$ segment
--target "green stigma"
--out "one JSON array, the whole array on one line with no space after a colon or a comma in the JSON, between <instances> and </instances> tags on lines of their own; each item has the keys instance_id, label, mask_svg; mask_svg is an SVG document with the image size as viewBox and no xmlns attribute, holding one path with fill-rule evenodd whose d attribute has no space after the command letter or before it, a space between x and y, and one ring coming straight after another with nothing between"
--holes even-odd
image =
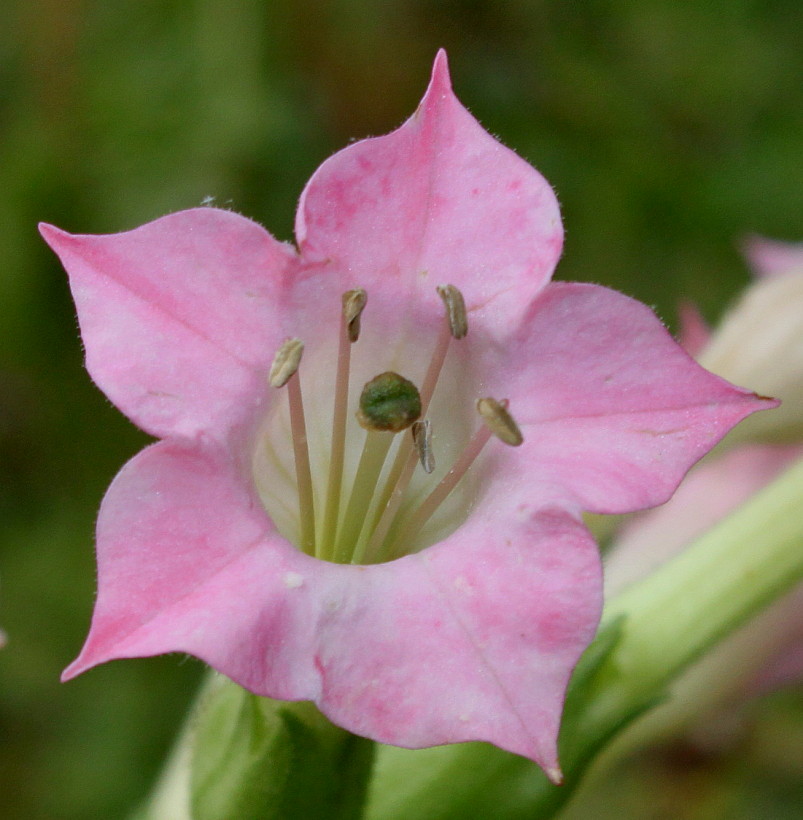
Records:
<instances>
[{"instance_id":1,"label":"green stigma","mask_svg":"<svg viewBox=\"0 0 803 820\"><path fill-rule=\"evenodd\" d=\"M361 425L368 430L398 432L408 427L420 417L422 408L419 391L413 383L394 372L387 371L367 382L360 397L357 419Z\"/></svg>"}]
</instances>

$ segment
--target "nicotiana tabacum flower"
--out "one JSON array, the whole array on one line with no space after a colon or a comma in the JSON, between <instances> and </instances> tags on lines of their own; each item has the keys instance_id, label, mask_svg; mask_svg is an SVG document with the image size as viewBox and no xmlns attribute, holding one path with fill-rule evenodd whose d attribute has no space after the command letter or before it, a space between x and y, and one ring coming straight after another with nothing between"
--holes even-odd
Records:
<instances>
[{"instance_id":1,"label":"nicotiana tabacum flower","mask_svg":"<svg viewBox=\"0 0 803 820\"><path fill-rule=\"evenodd\" d=\"M173 214L126 233L77 237L46 225L41 231L70 273L90 374L108 397L141 428L161 439L131 460L114 480L102 504L97 529L99 591L88 641L65 679L106 660L176 651L192 653L254 693L290 700L312 699L333 722L358 734L407 748L481 739L534 759L558 780L556 740L563 697L571 670L595 633L602 601L600 559L580 512L622 513L665 502L687 469L740 419L773 404L708 373L687 357L646 306L601 286L549 282L562 247L562 228L554 192L534 169L487 134L454 97L443 52L416 114L392 134L353 144L324 162L302 193L296 224L297 249L277 241L256 224L231 212L206 207Z\"/></svg>"}]
</instances>

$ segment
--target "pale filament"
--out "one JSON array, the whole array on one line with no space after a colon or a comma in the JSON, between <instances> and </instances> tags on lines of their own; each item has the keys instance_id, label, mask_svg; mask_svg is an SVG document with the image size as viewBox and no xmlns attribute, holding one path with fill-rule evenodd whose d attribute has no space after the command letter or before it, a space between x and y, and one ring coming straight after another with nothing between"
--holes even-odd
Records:
<instances>
[{"instance_id":1,"label":"pale filament","mask_svg":"<svg viewBox=\"0 0 803 820\"><path fill-rule=\"evenodd\" d=\"M301 549L312 556L315 551L315 524L313 492L305 418L299 373L297 371L287 382L291 429L296 467L299 503Z\"/></svg>"},{"instance_id":2,"label":"pale filament","mask_svg":"<svg viewBox=\"0 0 803 820\"><path fill-rule=\"evenodd\" d=\"M324 559L331 559L334 550L342 487L348 401L348 393L351 351L351 342L348 331L348 322L345 312L341 312L340 331L336 377L329 476L325 509L318 555Z\"/></svg>"}]
</instances>

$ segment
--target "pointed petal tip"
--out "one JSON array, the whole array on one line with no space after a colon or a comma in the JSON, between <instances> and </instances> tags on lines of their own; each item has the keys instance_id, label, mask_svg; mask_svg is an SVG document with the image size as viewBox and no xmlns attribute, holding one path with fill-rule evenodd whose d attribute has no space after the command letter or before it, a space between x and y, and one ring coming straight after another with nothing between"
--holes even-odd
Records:
<instances>
[{"instance_id":1,"label":"pointed petal tip","mask_svg":"<svg viewBox=\"0 0 803 820\"><path fill-rule=\"evenodd\" d=\"M46 222L40 222L38 225L38 229L40 234L48 244L51 244L51 240L54 240L65 233L64 231Z\"/></svg>"},{"instance_id":2,"label":"pointed petal tip","mask_svg":"<svg viewBox=\"0 0 803 820\"><path fill-rule=\"evenodd\" d=\"M79 667L77 669L77 660L76 660L63 670L60 677L60 682L65 683L77 677L83 670Z\"/></svg>"},{"instance_id":3,"label":"pointed petal tip","mask_svg":"<svg viewBox=\"0 0 803 820\"><path fill-rule=\"evenodd\" d=\"M446 93L452 91L452 87L447 54L444 48L440 48L437 53L433 65L430 85L426 95L427 97L431 92L438 93Z\"/></svg>"},{"instance_id":4,"label":"pointed petal tip","mask_svg":"<svg viewBox=\"0 0 803 820\"><path fill-rule=\"evenodd\" d=\"M85 646L76 658L66 667L61 671L60 680L63 684L80 676L86 672L96 667L113 660L118 660L129 656L115 654L111 652L102 653L91 649L88 652Z\"/></svg>"},{"instance_id":5,"label":"pointed petal tip","mask_svg":"<svg viewBox=\"0 0 803 820\"><path fill-rule=\"evenodd\" d=\"M552 784L559 786L563 784L563 773L558 765L552 766L544 767L544 772Z\"/></svg>"},{"instance_id":6,"label":"pointed petal tip","mask_svg":"<svg viewBox=\"0 0 803 820\"><path fill-rule=\"evenodd\" d=\"M443 48L439 48L436 54L433 67L433 76L444 74L448 79L449 73L448 58L446 50Z\"/></svg>"},{"instance_id":7,"label":"pointed petal tip","mask_svg":"<svg viewBox=\"0 0 803 820\"><path fill-rule=\"evenodd\" d=\"M41 221L38 226L39 233L47 245L60 257L63 250L75 246L77 240L76 236L56 226Z\"/></svg>"},{"instance_id":8,"label":"pointed petal tip","mask_svg":"<svg viewBox=\"0 0 803 820\"><path fill-rule=\"evenodd\" d=\"M756 400L762 403L762 407L758 408L759 412L761 410L773 409L778 407L782 404L782 400L772 397L762 395L754 392L750 395Z\"/></svg>"},{"instance_id":9,"label":"pointed petal tip","mask_svg":"<svg viewBox=\"0 0 803 820\"><path fill-rule=\"evenodd\" d=\"M108 655L99 658L95 653L88 653L85 646L74 660L64 668L60 676L60 682L65 683L79 676L90 669L113 658Z\"/></svg>"}]
</instances>

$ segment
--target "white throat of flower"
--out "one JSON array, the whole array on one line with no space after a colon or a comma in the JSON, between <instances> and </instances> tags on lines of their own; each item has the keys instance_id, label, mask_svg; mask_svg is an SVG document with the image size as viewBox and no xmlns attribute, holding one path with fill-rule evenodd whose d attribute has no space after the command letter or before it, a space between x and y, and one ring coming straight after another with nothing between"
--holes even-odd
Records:
<instances>
[{"instance_id":1,"label":"white throat of flower","mask_svg":"<svg viewBox=\"0 0 803 820\"><path fill-rule=\"evenodd\" d=\"M476 429L441 479L429 478L435 467L433 435L437 436L436 424L427 415L451 346L466 337L468 330L467 315L462 293L453 284L437 287L446 311L420 390L409 380L392 371L385 371L367 382L360 394L357 412L350 415L365 430L363 446L349 487L344 485L348 424L352 346L359 340L361 316L368 299L364 289L348 290L342 298L331 432L328 443L328 470L312 470L301 379L304 344L299 338L287 339L277 351L268 379L271 388L286 388L290 434L293 445L293 471L272 454L276 453L275 431L264 433L254 461L254 473L260 497L282 533L309 555L337 563L367 564L389 561L427 545L421 538L422 529L461 482L493 434L511 447L523 443L520 431L507 409L507 401L481 397L475 404L480 417ZM296 499L292 510L271 490L270 469L294 485ZM423 492L411 490L411 482L417 467L430 482ZM322 479L316 484L312 476L320 473ZM388 458L395 444L395 454Z\"/></svg>"}]
</instances>

